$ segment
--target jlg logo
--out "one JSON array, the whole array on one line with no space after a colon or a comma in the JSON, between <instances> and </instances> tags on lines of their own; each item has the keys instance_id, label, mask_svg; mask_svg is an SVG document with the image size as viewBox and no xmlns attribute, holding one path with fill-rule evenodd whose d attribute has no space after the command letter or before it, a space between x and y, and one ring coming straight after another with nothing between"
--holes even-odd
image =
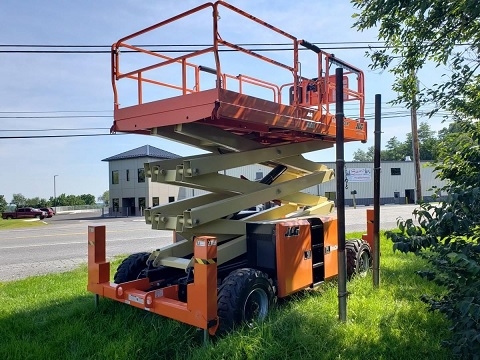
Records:
<instances>
[{"instance_id":1,"label":"jlg logo","mask_svg":"<svg viewBox=\"0 0 480 360\"><path fill-rule=\"evenodd\" d=\"M285 233L284 237L289 237L298 236L299 234L299 226L290 226L292 227L288 227L286 232Z\"/></svg>"},{"instance_id":2,"label":"jlg logo","mask_svg":"<svg viewBox=\"0 0 480 360\"><path fill-rule=\"evenodd\" d=\"M362 122L358 122L356 125L356 130L363 130L364 128L364 123Z\"/></svg>"}]
</instances>

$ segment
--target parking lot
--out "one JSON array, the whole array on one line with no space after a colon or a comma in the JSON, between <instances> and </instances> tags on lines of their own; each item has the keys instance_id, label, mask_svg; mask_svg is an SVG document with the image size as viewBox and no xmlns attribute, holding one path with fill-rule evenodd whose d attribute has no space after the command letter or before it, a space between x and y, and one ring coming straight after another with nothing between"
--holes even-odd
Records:
<instances>
[{"instance_id":1,"label":"parking lot","mask_svg":"<svg viewBox=\"0 0 480 360\"><path fill-rule=\"evenodd\" d=\"M87 261L87 232L88 226L106 225L107 233L107 258L111 258L117 255L127 254L144 251L151 251L171 243L172 233L168 231L152 230L141 217L117 218L103 218L98 214L81 213L77 214L58 215L45 220L49 226L0 231L0 281L9 281L24 278L29 276L69 270ZM409 218L416 205L387 205L381 207L380 224L381 229L391 229L396 227L397 217ZM346 208L346 232L361 231L366 231L366 207L360 207L356 209Z\"/></svg>"}]
</instances>

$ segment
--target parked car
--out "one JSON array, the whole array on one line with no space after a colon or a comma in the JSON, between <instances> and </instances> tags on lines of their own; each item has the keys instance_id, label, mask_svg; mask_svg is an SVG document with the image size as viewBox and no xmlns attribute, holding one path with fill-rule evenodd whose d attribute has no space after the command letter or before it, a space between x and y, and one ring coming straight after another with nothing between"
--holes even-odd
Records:
<instances>
[{"instance_id":1,"label":"parked car","mask_svg":"<svg viewBox=\"0 0 480 360\"><path fill-rule=\"evenodd\" d=\"M55 213L53 209L52 208L48 208L44 207L46 208L41 208L39 209L43 211L48 215L45 217L50 218L54 215L55 215Z\"/></svg>"},{"instance_id":2,"label":"parked car","mask_svg":"<svg viewBox=\"0 0 480 360\"><path fill-rule=\"evenodd\" d=\"M3 212L2 214L2 218L5 219L14 219L31 218L35 218L44 219L47 215L47 213L39 209L34 208L30 207L24 207L22 208L17 208L16 210L12 211Z\"/></svg>"}]
</instances>

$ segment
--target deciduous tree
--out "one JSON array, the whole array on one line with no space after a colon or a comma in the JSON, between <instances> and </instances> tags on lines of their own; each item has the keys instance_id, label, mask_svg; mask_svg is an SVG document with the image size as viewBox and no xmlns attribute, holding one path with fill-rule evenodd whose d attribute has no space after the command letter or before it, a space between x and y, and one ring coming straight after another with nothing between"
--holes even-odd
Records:
<instances>
[{"instance_id":1,"label":"deciduous tree","mask_svg":"<svg viewBox=\"0 0 480 360\"><path fill-rule=\"evenodd\" d=\"M25 206L26 202L27 199L20 193L15 193L17 194L13 194L11 203L14 204L19 207L21 206Z\"/></svg>"},{"instance_id":2,"label":"deciduous tree","mask_svg":"<svg viewBox=\"0 0 480 360\"><path fill-rule=\"evenodd\" d=\"M95 196L90 194L84 194L80 195L80 197L84 202L85 205L95 205Z\"/></svg>"},{"instance_id":3,"label":"deciduous tree","mask_svg":"<svg viewBox=\"0 0 480 360\"><path fill-rule=\"evenodd\" d=\"M477 1L468 0L464 1L427 0L421 1L375 0L351 0L360 11L356 16L356 25L360 30L378 26L380 40L385 41L386 49L369 52L373 69L389 69L397 78L392 88L400 95L395 101L417 106L415 98L421 103L429 102L435 106L434 111L443 108L452 112L456 123L450 130L459 130L456 135L444 133L438 151L440 159L436 165L441 178L449 182L442 190L447 193L446 198L437 205L423 204L414 214L419 222L419 227L410 219L399 222L400 233L390 232L395 249L406 252L413 251L427 258L434 267L419 274L444 286L446 293L435 297L423 297L432 309L442 311L452 322L452 338L447 341L456 356L473 359L480 351L480 279L480 238L479 234L480 212L480 127L478 121L472 121L480 118L480 8ZM442 80L430 88L418 89L414 73L429 63L449 68ZM423 248L429 248L432 252L422 253Z\"/></svg>"},{"instance_id":4,"label":"deciduous tree","mask_svg":"<svg viewBox=\"0 0 480 360\"><path fill-rule=\"evenodd\" d=\"M100 196L99 196L97 200L103 202L104 205L108 205L109 203L109 190L107 190Z\"/></svg>"},{"instance_id":5,"label":"deciduous tree","mask_svg":"<svg viewBox=\"0 0 480 360\"><path fill-rule=\"evenodd\" d=\"M399 95L397 101L412 104L417 93L419 102L434 104L437 108L462 108L463 113L480 113L478 105L480 92L480 78L478 72L480 65L479 57L480 47L480 9L477 1L452 1L436 0L414 1L382 0L352 0L353 5L361 12L354 15L356 19L355 26L360 30L378 27L378 39L385 41L385 48L368 53L372 61L371 68L376 69L387 69L397 77L393 88ZM429 89L418 89L416 79L413 75L427 64L434 64L440 69L445 66L449 68L442 80Z\"/></svg>"},{"instance_id":6,"label":"deciduous tree","mask_svg":"<svg viewBox=\"0 0 480 360\"><path fill-rule=\"evenodd\" d=\"M358 162L373 162L374 156L374 147L370 146L367 151L365 151L361 149L356 150L353 154L353 161Z\"/></svg>"},{"instance_id":7,"label":"deciduous tree","mask_svg":"<svg viewBox=\"0 0 480 360\"><path fill-rule=\"evenodd\" d=\"M0 195L0 212L2 212L6 210L8 204L4 197L4 195Z\"/></svg>"}]
</instances>

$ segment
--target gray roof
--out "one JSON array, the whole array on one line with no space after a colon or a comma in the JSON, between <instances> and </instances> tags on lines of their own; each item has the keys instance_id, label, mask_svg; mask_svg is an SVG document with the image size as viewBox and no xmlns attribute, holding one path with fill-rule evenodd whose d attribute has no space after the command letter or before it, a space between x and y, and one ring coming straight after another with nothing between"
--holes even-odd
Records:
<instances>
[{"instance_id":1,"label":"gray roof","mask_svg":"<svg viewBox=\"0 0 480 360\"><path fill-rule=\"evenodd\" d=\"M127 159L146 157L162 159L169 159L180 158L180 156L176 154L163 150L157 148L150 145L145 145L138 148L133 149L116 155L103 159L102 161L111 161Z\"/></svg>"}]
</instances>

